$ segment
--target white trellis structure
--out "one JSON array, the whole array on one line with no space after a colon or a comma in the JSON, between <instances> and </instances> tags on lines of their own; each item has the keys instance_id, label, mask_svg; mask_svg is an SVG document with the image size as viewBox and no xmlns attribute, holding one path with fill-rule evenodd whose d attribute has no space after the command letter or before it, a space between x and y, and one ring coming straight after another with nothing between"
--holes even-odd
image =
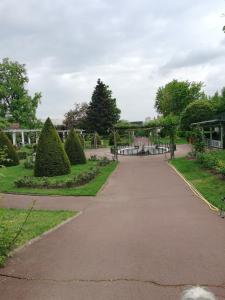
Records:
<instances>
[{"instance_id":1,"label":"white trellis structure","mask_svg":"<svg viewBox=\"0 0 225 300\"><path fill-rule=\"evenodd\" d=\"M17 141L17 137L20 136L21 138L21 144L23 145L28 144L32 144L32 140L31 136L32 136L34 141L33 140L34 145L35 143L37 144L41 130L42 129L9 129L5 130L2 130L6 133L11 134L12 138L13 145L17 146L18 145ZM61 136L64 142L68 134L69 130L57 130L57 131ZM74 130L83 136L84 130L76 129Z\"/></svg>"}]
</instances>

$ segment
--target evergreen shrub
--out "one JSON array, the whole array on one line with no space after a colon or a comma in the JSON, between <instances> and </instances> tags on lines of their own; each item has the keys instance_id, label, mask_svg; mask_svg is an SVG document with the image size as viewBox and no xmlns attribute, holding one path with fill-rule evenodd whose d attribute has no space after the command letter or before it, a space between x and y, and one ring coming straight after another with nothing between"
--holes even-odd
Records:
<instances>
[{"instance_id":1,"label":"evergreen shrub","mask_svg":"<svg viewBox=\"0 0 225 300\"><path fill-rule=\"evenodd\" d=\"M45 123L43 128L41 132L37 147L35 164L34 171L34 175L37 177L49 177L62 175L70 173L70 164L69 159L64 149L63 145L59 136L49 117Z\"/></svg>"},{"instance_id":2,"label":"evergreen shrub","mask_svg":"<svg viewBox=\"0 0 225 300\"><path fill-rule=\"evenodd\" d=\"M86 159L82 145L79 137L76 133L74 129L71 129L65 143L65 150L67 154L70 161L71 165L81 164L85 164L86 163Z\"/></svg>"},{"instance_id":3,"label":"evergreen shrub","mask_svg":"<svg viewBox=\"0 0 225 300\"><path fill-rule=\"evenodd\" d=\"M19 160L18 155L12 143L5 133L2 131L0 131L0 149L3 151L5 151L6 158L1 164L5 166L14 166L19 164Z\"/></svg>"}]
</instances>

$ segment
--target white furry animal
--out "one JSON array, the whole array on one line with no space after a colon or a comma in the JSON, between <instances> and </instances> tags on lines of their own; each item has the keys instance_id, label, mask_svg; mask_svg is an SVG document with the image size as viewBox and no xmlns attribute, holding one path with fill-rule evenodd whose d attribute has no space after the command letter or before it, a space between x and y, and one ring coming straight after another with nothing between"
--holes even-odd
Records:
<instances>
[{"instance_id":1,"label":"white furry animal","mask_svg":"<svg viewBox=\"0 0 225 300\"><path fill-rule=\"evenodd\" d=\"M212 293L201 287L193 287L191 288L186 290L183 294L182 300L216 300L215 296Z\"/></svg>"}]
</instances>

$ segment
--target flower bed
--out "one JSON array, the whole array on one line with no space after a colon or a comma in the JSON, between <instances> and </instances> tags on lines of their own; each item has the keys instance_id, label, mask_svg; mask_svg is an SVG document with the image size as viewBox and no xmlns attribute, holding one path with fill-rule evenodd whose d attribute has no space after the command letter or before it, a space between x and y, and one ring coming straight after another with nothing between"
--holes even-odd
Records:
<instances>
[{"instance_id":1,"label":"flower bed","mask_svg":"<svg viewBox=\"0 0 225 300\"><path fill-rule=\"evenodd\" d=\"M54 178L50 177L44 177L24 176L23 178L19 179L14 182L17 188L27 187L30 188L40 188L51 189L66 188L77 187L85 184L89 182L96 177L99 173L99 169L100 168L96 167L84 172L76 175L71 178L65 178L62 182L62 179L57 179L57 177Z\"/></svg>"}]
</instances>

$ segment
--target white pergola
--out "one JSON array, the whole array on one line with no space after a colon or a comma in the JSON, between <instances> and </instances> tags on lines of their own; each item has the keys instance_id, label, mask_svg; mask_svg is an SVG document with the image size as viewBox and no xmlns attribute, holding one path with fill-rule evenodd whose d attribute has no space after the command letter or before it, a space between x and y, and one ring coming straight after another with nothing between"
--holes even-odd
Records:
<instances>
[{"instance_id":1,"label":"white pergola","mask_svg":"<svg viewBox=\"0 0 225 300\"><path fill-rule=\"evenodd\" d=\"M42 129L9 129L5 130L2 130L6 133L8 133L12 135L12 137L13 145L17 145L17 138L18 134L21 138L21 141L22 145L29 144L31 144L31 139L30 135L33 134L34 134L35 138L35 143L37 144L41 130ZM68 134L69 130L57 130L57 132L62 134L62 138L64 142ZM82 135L83 135L84 130L76 129L74 130ZM27 142L25 141L25 137L27 134Z\"/></svg>"}]
</instances>

